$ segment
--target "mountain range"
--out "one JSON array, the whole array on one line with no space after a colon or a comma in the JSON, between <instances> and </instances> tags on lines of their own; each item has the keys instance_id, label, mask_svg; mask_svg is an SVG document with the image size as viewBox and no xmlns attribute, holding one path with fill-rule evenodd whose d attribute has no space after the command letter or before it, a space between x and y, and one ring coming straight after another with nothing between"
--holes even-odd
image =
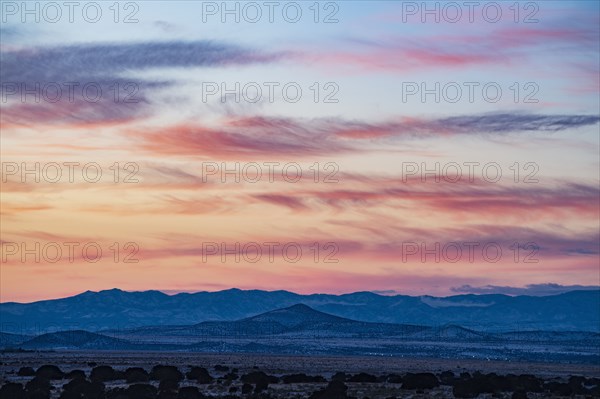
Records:
<instances>
[{"instance_id":1,"label":"mountain range","mask_svg":"<svg viewBox=\"0 0 600 399\"><path fill-rule=\"evenodd\" d=\"M447 325L438 327L357 321L321 312L303 304L297 304L292 306L233 321L206 321L186 326L164 325L115 330L106 330L98 333L81 330L61 331L31 336L0 333L0 350L55 350L168 351L291 354L373 355L449 358L522 359L587 363L600 361L600 332L512 332L492 333L473 330L456 325Z\"/></svg>"},{"instance_id":2,"label":"mountain range","mask_svg":"<svg viewBox=\"0 0 600 399\"><path fill-rule=\"evenodd\" d=\"M116 289L97 292L88 291L71 297L27 303L6 302L0 304L0 331L17 334L38 335L51 331L82 330L93 332L127 329L150 326L188 326L209 321L234 321L302 303L330 315L362 322L428 326L459 325L473 330L489 332L524 331L583 331L600 332L600 290L582 290L547 296L463 295L444 297L396 295L386 296L365 292L337 295L322 294L302 295L286 291L269 291L233 289L215 292L182 293L174 295L168 295L159 291L128 292Z\"/></svg>"}]
</instances>

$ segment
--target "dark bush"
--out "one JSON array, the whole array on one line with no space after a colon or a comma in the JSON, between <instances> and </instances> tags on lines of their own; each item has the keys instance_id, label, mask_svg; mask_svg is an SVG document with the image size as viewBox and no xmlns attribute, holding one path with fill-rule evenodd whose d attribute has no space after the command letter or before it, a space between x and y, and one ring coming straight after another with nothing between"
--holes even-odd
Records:
<instances>
[{"instance_id":1,"label":"dark bush","mask_svg":"<svg viewBox=\"0 0 600 399\"><path fill-rule=\"evenodd\" d=\"M241 390L242 392L242 394L248 394L252 392L253 387L252 385L248 383L244 383Z\"/></svg>"},{"instance_id":2,"label":"dark bush","mask_svg":"<svg viewBox=\"0 0 600 399\"><path fill-rule=\"evenodd\" d=\"M147 384L135 384L128 387L126 391L130 398L141 399L155 399L157 395L157 391L155 387L151 385Z\"/></svg>"},{"instance_id":3,"label":"dark bush","mask_svg":"<svg viewBox=\"0 0 600 399\"><path fill-rule=\"evenodd\" d=\"M308 399L349 399L347 393L348 387L342 382L338 380L333 380L335 381L331 381L325 389L318 391L312 394Z\"/></svg>"},{"instance_id":4,"label":"dark bush","mask_svg":"<svg viewBox=\"0 0 600 399\"><path fill-rule=\"evenodd\" d=\"M35 374L35 372L33 368L31 367L22 367L18 370L17 375L20 376L34 376Z\"/></svg>"},{"instance_id":5,"label":"dark bush","mask_svg":"<svg viewBox=\"0 0 600 399\"><path fill-rule=\"evenodd\" d=\"M197 387L187 386L189 387L184 387L180 388L177 398L180 399L203 399L206 397L200 393Z\"/></svg>"},{"instance_id":6,"label":"dark bush","mask_svg":"<svg viewBox=\"0 0 600 399\"><path fill-rule=\"evenodd\" d=\"M264 391L268 388L268 381L263 381L259 382L255 385L254 392L258 394Z\"/></svg>"},{"instance_id":7,"label":"dark bush","mask_svg":"<svg viewBox=\"0 0 600 399\"><path fill-rule=\"evenodd\" d=\"M415 389L431 389L435 388L439 386L439 381L435 375L431 373L407 373L403 378L402 389L406 389L410 390Z\"/></svg>"},{"instance_id":8,"label":"dark bush","mask_svg":"<svg viewBox=\"0 0 600 399\"><path fill-rule=\"evenodd\" d=\"M129 399L129 396L126 389L124 388L115 388L108 390L105 397L107 399Z\"/></svg>"},{"instance_id":9,"label":"dark bush","mask_svg":"<svg viewBox=\"0 0 600 399\"><path fill-rule=\"evenodd\" d=\"M158 399L177 399L177 391L167 390L162 390L164 391L159 391L157 398Z\"/></svg>"},{"instance_id":10,"label":"dark bush","mask_svg":"<svg viewBox=\"0 0 600 399\"><path fill-rule=\"evenodd\" d=\"M279 383L279 378L274 376L270 376L265 373L261 371L254 371L249 373L242 376L241 381L245 383L256 384L265 382L270 383Z\"/></svg>"},{"instance_id":11,"label":"dark bush","mask_svg":"<svg viewBox=\"0 0 600 399\"><path fill-rule=\"evenodd\" d=\"M587 389L583 386L586 382L586 378L579 376L571 376L569 379L568 384L571 388L574 394L585 394L587 393Z\"/></svg>"},{"instance_id":12,"label":"dark bush","mask_svg":"<svg viewBox=\"0 0 600 399\"><path fill-rule=\"evenodd\" d=\"M331 380L333 381L338 380L336 381L346 382L349 377L346 373L342 372L337 372L332 376Z\"/></svg>"},{"instance_id":13,"label":"dark bush","mask_svg":"<svg viewBox=\"0 0 600 399\"><path fill-rule=\"evenodd\" d=\"M166 380L161 380L159 384L159 390L162 391L176 391L179 387L179 383L177 380L165 379Z\"/></svg>"},{"instance_id":14,"label":"dark bush","mask_svg":"<svg viewBox=\"0 0 600 399\"><path fill-rule=\"evenodd\" d=\"M325 378L321 376L309 376L303 373L298 374L284 375L281 379L284 384L301 383L322 383L327 382Z\"/></svg>"},{"instance_id":15,"label":"dark bush","mask_svg":"<svg viewBox=\"0 0 600 399\"><path fill-rule=\"evenodd\" d=\"M127 383L148 382L149 380L149 376L148 372L144 369L140 367L132 367L126 369L124 373L125 379Z\"/></svg>"},{"instance_id":16,"label":"dark bush","mask_svg":"<svg viewBox=\"0 0 600 399\"><path fill-rule=\"evenodd\" d=\"M187 380L193 380L200 384L208 384L212 383L214 379L209 373L207 369L202 367L192 367L190 371L186 375Z\"/></svg>"},{"instance_id":17,"label":"dark bush","mask_svg":"<svg viewBox=\"0 0 600 399\"><path fill-rule=\"evenodd\" d=\"M545 384L545 389L551 393L552 394L558 396L569 396L573 394L573 391L570 385L566 383L554 382L549 382Z\"/></svg>"},{"instance_id":18,"label":"dark bush","mask_svg":"<svg viewBox=\"0 0 600 399\"><path fill-rule=\"evenodd\" d=\"M25 392L23 388L22 384L16 383L7 383L0 388L0 399L21 399L25 398Z\"/></svg>"},{"instance_id":19,"label":"dark bush","mask_svg":"<svg viewBox=\"0 0 600 399\"><path fill-rule=\"evenodd\" d=\"M359 373L347 379L347 382L369 383L376 383L377 381L377 377L373 375L365 373Z\"/></svg>"},{"instance_id":20,"label":"dark bush","mask_svg":"<svg viewBox=\"0 0 600 399\"><path fill-rule=\"evenodd\" d=\"M77 379L86 379L86 375L84 371L82 370L72 370L65 375L65 378L72 380Z\"/></svg>"},{"instance_id":21,"label":"dark bush","mask_svg":"<svg viewBox=\"0 0 600 399\"><path fill-rule=\"evenodd\" d=\"M453 387L453 396L456 398L474 398L479 395L479 389L471 385L470 380L461 379L454 382Z\"/></svg>"},{"instance_id":22,"label":"dark bush","mask_svg":"<svg viewBox=\"0 0 600 399\"><path fill-rule=\"evenodd\" d=\"M440 374L439 379L442 385L451 385L454 383L455 377L454 373L450 371L445 371Z\"/></svg>"},{"instance_id":23,"label":"dark bush","mask_svg":"<svg viewBox=\"0 0 600 399\"><path fill-rule=\"evenodd\" d=\"M111 366L104 365L100 366L97 366L93 368L90 374L90 379L95 382L101 382L112 381L118 379L118 376L114 369Z\"/></svg>"},{"instance_id":24,"label":"dark bush","mask_svg":"<svg viewBox=\"0 0 600 399\"><path fill-rule=\"evenodd\" d=\"M49 380L54 380L63 379L64 374L57 366L53 365L43 365L37 369L35 374L37 378L38 377Z\"/></svg>"},{"instance_id":25,"label":"dark bush","mask_svg":"<svg viewBox=\"0 0 600 399\"><path fill-rule=\"evenodd\" d=\"M513 393L511 397L513 399L528 399L528 397L527 393L523 390L518 390Z\"/></svg>"},{"instance_id":26,"label":"dark bush","mask_svg":"<svg viewBox=\"0 0 600 399\"><path fill-rule=\"evenodd\" d=\"M222 377L226 380L233 381L238 379L239 377L239 375L234 372L230 372L226 374Z\"/></svg>"},{"instance_id":27,"label":"dark bush","mask_svg":"<svg viewBox=\"0 0 600 399\"><path fill-rule=\"evenodd\" d=\"M162 365L158 365L153 367L150 373L150 380L175 380L179 381L183 380L183 374L179 371L177 367L173 366Z\"/></svg>"},{"instance_id":28,"label":"dark bush","mask_svg":"<svg viewBox=\"0 0 600 399\"><path fill-rule=\"evenodd\" d=\"M543 392L542 384L540 383L543 381L532 375L524 374L517 376L512 375L507 376L509 381L510 381L510 385L513 389L515 391L519 390L527 392L532 392L539 393Z\"/></svg>"},{"instance_id":29,"label":"dark bush","mask_svg":"<svg viewBox=\"0 0 600 399\"><path fill-rule=\"evenodd\" d=\"M90 382L84 379L76 378L63 386L63 392L59 399L104 399L104 384L100 382Z\"/></svg>"},{"instance_id":30,"label":"dark bush","mask_svg":"<svg viewBox=\"0 0 600 399\"><path fill-rule=\"evenodd\" d=\"M25 388L29 393L38 392L50 393L53 388L49 380L47 379L36 376L26 384Z\"/></svg>"}]
</instances>

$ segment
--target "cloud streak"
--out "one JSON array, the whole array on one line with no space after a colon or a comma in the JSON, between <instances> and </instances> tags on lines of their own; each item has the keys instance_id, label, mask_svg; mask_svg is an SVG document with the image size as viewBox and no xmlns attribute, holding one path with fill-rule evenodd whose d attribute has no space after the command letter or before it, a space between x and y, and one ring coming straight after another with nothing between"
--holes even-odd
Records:
<instances>
[{"instance_id":1,"label":"cloud streak","mask_svg":"<svg viewBox=\"0 0 600 399\"><path fill-rule=\"evenodd\" d=\"M423 184L419 178L404 182L400 179L375 179L361 187L346 189L337 188L325 191L304 191L285 194L256 194L253 198L275 205L287 207L293 210L305 210L310 208L318 210L324 206L340 209L352 208L359 204L373 206L404 207L410 202L421 209L427 209L438 214L455 215L461 213L470 217L484 217L495 216L503 218L516 218L557 215L569 215L580 218L599 217L599 211L596 200L600 197L600 190L595 186L571 183L558 184L555 188L534 185L524 188L483 182L479 180L475 182L462 181L454 183L445 181L440 178L440 183ZM436 178L429 176L430 181L434 182Z\"/></svg>"},{"instance_id":2,"label":"cloud streak","mask_svg":"<svg viewBox=\"0 0 600 399\"><path fill-rule=\"evenodd\" d=\"M192 123L141 131L131 130L130 135L143 150L165 155L207 156L225 159L296 158L366 151L358 142L364 140L379 141L395 139L411 140L466 135L493 136L514 134L550 133L596 125L600 120L600 115L553 115L518 113L494 113L489 114L436 118L400 118L396 121L373 123L332 118L314 119L273 118L266 117L228 118L215 127Z\"/></svg>"},{"instance_id":3,"label":"cloud streak","mask_svg":"<svg viewBox=\"0 0 600 399\"><path fill-rule=\"evenodd\" d=\"M0 69L1 93L4 102L8 99L9 105L4 109L1 122L5 128L15 125L55 124L87 127L104 123L124 123L148 115L147 107L150 102L150 93L154 89L167 87L175 83L171 79L151 80L134 77L139 72L164 68L222 67L274 62L283 55L263 52L228 44L221 44L209 41L168 41L164 42L85 44L6 50L1 53Z\"/></svg>"},{"instance_id":4,"label":"cloud streak","mask_svg":"<svg viewBox=\"0 0 600 399\"><path fill-rule=\"evenodd\" d=\"M595 51L598 44L597 28L590 25L575 28L571 26L540 26L533 28L502 27L491 32L481 32L477 34L461 35L444 35L434 34L419 36L377 38L376 40L346 39L353 44L352 50L346 49L336 50L315 55L308 52L303 56L310 60L318 60L322 65L348 69L354 68L370 71L401 72L411 72L444 68L492 67L509 65L526 62L534 58L534 54L553 48L563 51Z\"/></svg>"}]
</instances>

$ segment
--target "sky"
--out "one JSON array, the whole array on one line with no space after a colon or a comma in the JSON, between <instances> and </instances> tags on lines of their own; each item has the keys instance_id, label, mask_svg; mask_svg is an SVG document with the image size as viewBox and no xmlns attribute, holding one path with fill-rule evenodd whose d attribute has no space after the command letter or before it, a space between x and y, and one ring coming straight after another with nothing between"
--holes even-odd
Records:
<instances>
[{"instance_id":1,"label":"sky","mask_svg":"<svg viewBox=\"0 0 600 399\"><path fill-rule=\"evenodd\" d=\"M212 291L232 288L294 291L300 293L391 292L414 295L449 295L457 293L526 292L527 287L600 286L600 146L600 3L588 1L518 2L227 2L169 1L48 3L1 1L0 53L1 235L0 301L28 302L112 288L174 292Z\"/></svg>"}]
</instances>

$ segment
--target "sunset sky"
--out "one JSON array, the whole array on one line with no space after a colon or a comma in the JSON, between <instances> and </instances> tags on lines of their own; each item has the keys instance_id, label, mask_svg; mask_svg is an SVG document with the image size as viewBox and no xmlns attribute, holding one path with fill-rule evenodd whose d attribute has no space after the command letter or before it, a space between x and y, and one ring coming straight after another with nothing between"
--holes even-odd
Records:
<instances>
[{"instance_id":1,"label":"sunset sky","mask_svg":"<svg viewBox=\"0 0 600 399\"><path fill-rule=\"evenodd\" d=\"M252 23L256 11L239 4L240 20L221 11L221 2L121 2L118 15L103 2L101 18L92 24L75 8L71 23L66 8L53 24L54 10L40 10L40 20L21 12L21 2L3 2L1 33L1 152L2 160L0 301L26 302L118 287L123 290L210 291L232 288L324 292L385 291L416 295L447 295L487 286L523 287L530 284L599 285L600 3L591 1L502 3L500 18L493 17L497 9L461 7L462 17L452 22L457 10L446 9L438 20L401 2L302 2L297 23L290 2L279 2L269 22L269 9L257 3L263 17Z\"/></svg>"}]
</instances>

